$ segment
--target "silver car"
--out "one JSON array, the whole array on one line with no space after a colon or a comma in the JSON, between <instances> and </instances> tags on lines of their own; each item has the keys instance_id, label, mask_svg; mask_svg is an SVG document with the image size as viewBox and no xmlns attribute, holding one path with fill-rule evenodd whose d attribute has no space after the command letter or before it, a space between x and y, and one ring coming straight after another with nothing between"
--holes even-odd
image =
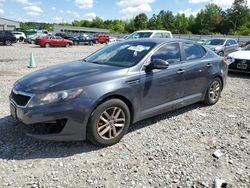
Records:
<instances>
[{"instance_id":1,"label":"silver car","mask_svg":"<svg viewBox=\"0 0 250 188\"><path fill-rule=\"evenodd\" d=\"M239 46L236 40L235 39L227 38L215 38L207 40L206 41L204 45L212 50L219 55L222 56L228 55L230 53L238 50Z\"/></svg>"}]
</instances>

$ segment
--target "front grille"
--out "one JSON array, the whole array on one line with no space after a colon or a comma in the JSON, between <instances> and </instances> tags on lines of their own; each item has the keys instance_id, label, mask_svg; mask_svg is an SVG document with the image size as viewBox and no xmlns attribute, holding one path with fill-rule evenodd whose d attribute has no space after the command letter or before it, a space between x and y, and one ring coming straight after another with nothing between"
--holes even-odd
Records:
<instances>
[{"instance_id":1,"label":"front grille","mask_svg":"<svg viewBox=\"0 0 250 188\"><path fill-rule=\"evenodd\" d=\"M242 61L244 60L240 59L235 59L235 61L229 65L229 69L233 69L245 71L250 71L250 60L246 60L244 64L247 64L247 68L245 69L240 69L236 66L239 64L243 64Z\"/></svg>"},{"instance_id":2,"label":"front grille","mask_svg":"<svg viewBox=\"0 0 250 188\"><path fill-rule=\"evenodd\" d=\"M11 93L11 97L17 105L22 106L26 106L31 97L29 96L24 95L20 94L17 94L12 91Z\"/></svg>"}]
</instances>

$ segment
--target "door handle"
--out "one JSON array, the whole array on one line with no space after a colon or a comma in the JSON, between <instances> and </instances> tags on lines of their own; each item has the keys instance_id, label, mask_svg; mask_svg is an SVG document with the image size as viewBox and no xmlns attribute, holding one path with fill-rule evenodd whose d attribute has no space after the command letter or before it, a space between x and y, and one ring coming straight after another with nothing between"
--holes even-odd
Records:
<instances>
[{"instance_id":1,"label":"door handle","mask_svg":"<svg viewBox=\"0 0 250 188\"><path fill-rule=\"evenodd\" d=\"M179 74L183 74L185 71L186 70L180 69L175 73Z\"/></svg>"},{"instance_id":2,"label":"door handle","mask_svg":"<svg viewBox=\"0 0 250 188\"><path fill-rule=\"evenodd\" d=\"M209 63L205 66L207 66L209 68L213 66L213 64Z\"/></svg>"}]
</instances>

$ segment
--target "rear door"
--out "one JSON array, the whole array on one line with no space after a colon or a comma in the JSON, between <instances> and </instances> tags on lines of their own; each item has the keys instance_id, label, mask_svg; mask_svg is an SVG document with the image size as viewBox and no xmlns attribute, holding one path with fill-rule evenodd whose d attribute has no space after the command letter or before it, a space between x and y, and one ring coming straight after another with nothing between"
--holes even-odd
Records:
<instances>
[{"instance_id":1,"label":"rear door","mask_svg":"<svg viewBox=\"0 0 250 188\"><path fill-rule=\"evenodd\" d=\"M184 97L187 98L191 99L196 100L202 97L202 95L207 88L209 83L212 78L212 73L211 73L213 65L213 62L210 62L208 57L207 59L207 54L206 49L200 45L192 43L186 42L183 43L183 49L185 56L184 68L185 72L183 74L185 81L184 88L183 86L184 92Z\"/></svg>"}]
</instances>

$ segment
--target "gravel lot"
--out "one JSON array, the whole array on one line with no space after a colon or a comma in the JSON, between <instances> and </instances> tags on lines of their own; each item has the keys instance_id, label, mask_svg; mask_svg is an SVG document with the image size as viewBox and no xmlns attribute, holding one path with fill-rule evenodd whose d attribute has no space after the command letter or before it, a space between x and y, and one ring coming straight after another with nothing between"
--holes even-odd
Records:
<instances>
[{"instance_id":1,"label":"gravel lot","mask_svg":"<svg viewBox=\"0 0 250 188\"><path fill-rule=\"evenodd\" d=\"M201 104L197 104L172 112L163 114L137 123L131 127L129 133L117 144L111 147L101 148L96 147L87 142L47 142L35 140L26 136L22 131L18 123L13 120L9 115L8 95L14 82L23 76L38 69L65 62L79 59L102 47L102 45L88 46L81 46L66 48L54 48L46 49L24 44L16 44L10 47L0 46L0 172L0 187L212 187L216 178L226 181L228 187L250 187L250 92L250 75L229 74L227 85L220 100L216 105L208 107ZM32 51L34 54L38 68L34 69L27 69L29 55ZM223 153L223 157L217 158L212 155L218 149Z\"/></svg>"}]
</instances>

